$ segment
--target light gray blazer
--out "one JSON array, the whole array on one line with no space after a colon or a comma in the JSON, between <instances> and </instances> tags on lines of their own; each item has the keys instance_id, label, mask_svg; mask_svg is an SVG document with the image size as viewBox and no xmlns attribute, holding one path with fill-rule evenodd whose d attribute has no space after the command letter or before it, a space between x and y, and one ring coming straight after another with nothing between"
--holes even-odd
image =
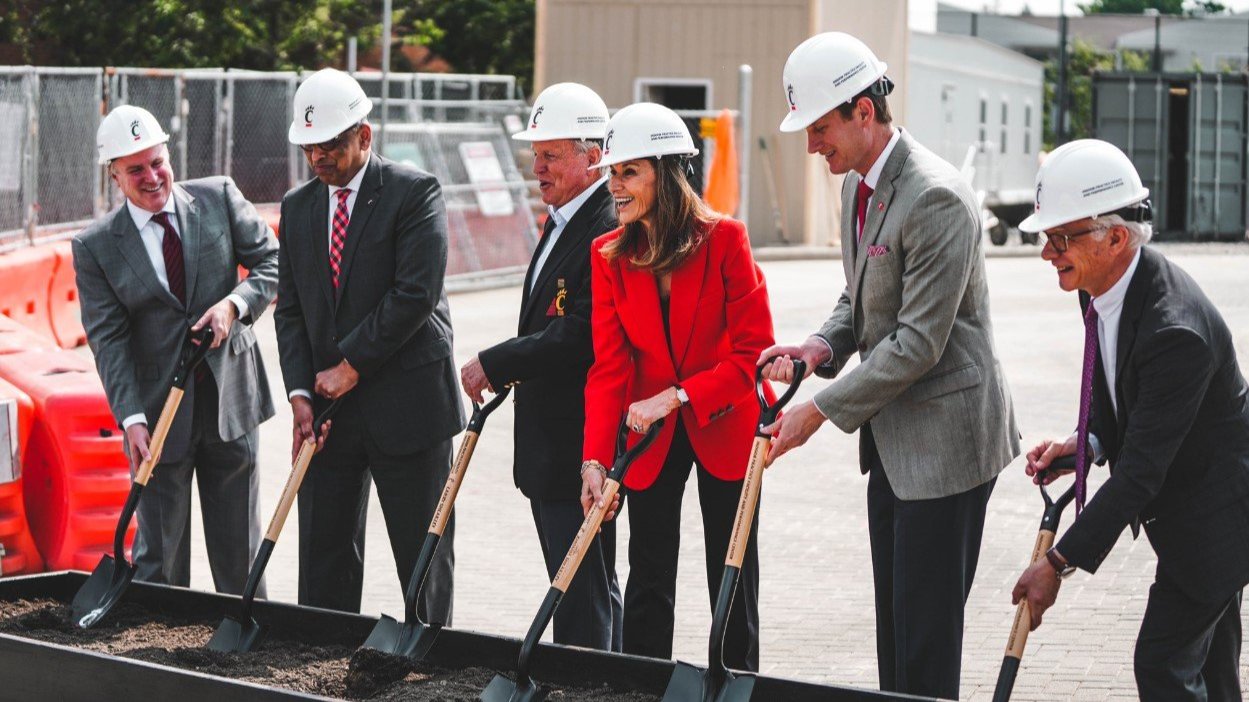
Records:
<instances>
[{"instance_id":1,"label":"light gray blazer","mask_svg":"<svg viewBox=\"0 0 1249 702\"><path fill-rule=\"evenodd\" d=\"M236 440L275 413L256 337L248 325L267 309L275 294L279 248L265 222L228 177L213 177L174 184L173 195L184 251L188 305L184 306L160 282L125 205L93 223L73 239L73 253L84 326L113 413L118 422L141 411L153 428L167 396L188 328L210 307L234 292L245 301L250 318L236 322L227 343L209 353L206 360L219 392L217 427L222 441ZM189 447L192 400L190 392L182 404L166 444L163 461L179 460ZM237 279L240 264L250 272L244 280Z\"/></svg>"},{"instance_id":2,"label":"light gray blazer","mask_svg":"<svg viewBox=\"0 0 1249 702\"><path fill-rule=\"evenodd\" d=\"M847 283L834 311L818 333L833 348L833 360L816 371L824 377L833 377L856 351L862 362L815 396L815 404L838 428L851 433L869 421L884 469L896 496L906 500L938 498L963 492L991 480L1019 453L1019 437L1010 392L995 354L977 204L970 186L950 164L927 150L904 131L885 164L877 188L869 203L861 243L855 235L856 192L861 176L850 172L843 185L842 251ZM862 470L867 471L866 458L861 454Z\"/></svg>"}]
</instances>

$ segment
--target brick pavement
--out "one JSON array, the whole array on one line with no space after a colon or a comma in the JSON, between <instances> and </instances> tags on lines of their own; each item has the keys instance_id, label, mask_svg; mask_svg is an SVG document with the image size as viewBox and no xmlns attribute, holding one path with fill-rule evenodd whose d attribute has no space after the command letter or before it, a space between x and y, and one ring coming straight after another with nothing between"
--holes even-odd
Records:
<instances>
[{"instance_id":1,"label":"brick pavement","mask_svg":"<svg viewBox=\"0 0 1249 702\"><path fill-rule=\"evenodd\" d=\"M767 674L870 688L876 687L873 606L865 511L865 481L857 471L857 439L829 426L767 473L761 512L761 666ZM1067 581L1044 626L1030 637L1014 700L1133 700L1132 648L1155 563L1148 543L1125 535L1097 575L1077 574ZM488 422L458 501L455 626L521 637L548 587L527 504L510 483L512 403L506 403ZM1037 257L989 259L988 263L997 346L1014 396L1025 445L1069 431L1075 422L1082 334L1074 297L1058 291L1052 270ZM1023 476L1018 459L1001 477L991 502L979 572L967 611L962 697L989 700L1013 613L1008 594L1030 553L1040 514L1041 499ZM765 262L779 340L799 340L823 322L844 282L839 261L818 260ZM695 662L705 661L709 619L696 491L690 485L685 504L677 604L676 656ZM1243 287L1249 260L1245 247L1220 247L1214 256L1192 247L1168 248L1220 307L1234 331L1243 367L1249 367L1249 297ZM458 363L512 332L520 291L514 288L453 295L451 302ZM366 551L365 613L401 613L403 601L374 495ZM262 524L267 522L289 468L289 409L279 402L279 415L262 427ZM292 517L268 568L269 593L276 600L295 601L297 530ZM282 389L270 314L257 327L273 389ZM211 589L199 523L194 525L193 587ZM627 523L620 529L622 578L627 576ZM814 378L799 394L805 399L826 382Z\"/></svg>"}]
</instances>

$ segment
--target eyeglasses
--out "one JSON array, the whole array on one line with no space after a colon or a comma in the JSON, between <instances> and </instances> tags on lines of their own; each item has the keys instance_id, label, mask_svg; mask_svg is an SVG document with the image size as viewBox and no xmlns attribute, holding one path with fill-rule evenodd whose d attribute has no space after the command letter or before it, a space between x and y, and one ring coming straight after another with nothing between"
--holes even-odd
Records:
<instances>
[{"instance_id":1,"label":"eyeglasses","mask_svg":"<svg viewBox=\"0 0 1249 702\"><path fill-rule=\"evenodd\" d=\"M1076 238L1100 231L1104 228L1100 226L1096 226L1071 234L1061 234L1049 231L1041 231L1040 234L1048 245L1052 246L1056 253L1065 253L1068 249L1070 244L1070 240Z\"/></svg>"},{"instance_id":2,"label":"eyeglasses","mask_svg":"<svg viewBox=\"0 0 1249 702\"><path fill-rule=\"evenodd\" d=\"M361 124L356 124L349 128L332 139L318 144L307 144L299 146L305 154L310 154L315 150L319 150L324 153L334 152L343 146L346 140L349 136L360 128Z\"/></svg>"}]
</instances>

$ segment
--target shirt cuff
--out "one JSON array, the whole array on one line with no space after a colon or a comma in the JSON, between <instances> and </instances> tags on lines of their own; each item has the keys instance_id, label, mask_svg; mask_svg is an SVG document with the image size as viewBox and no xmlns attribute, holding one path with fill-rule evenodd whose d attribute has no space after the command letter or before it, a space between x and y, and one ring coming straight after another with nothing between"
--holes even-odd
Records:
<instances>
[{"instance_id":1,"label":"shirt cuff","mask_svg":"<svg viewBox=\"0 0 1249 702\"><path fill-rule=\"evenodd\" d=\"M247 304L242 297L232 292L231 294L227 295L226 299L233 303L237 310L239 319L243 319L247 317L249 312Z\"/></svg>"},{"instance_id":2,"label":"shirt cuff","mask_svg":"<svg viewBox=\"0 0 1249 702\"><path fill-rule=\"evenodd\" d=\"M834 353L830 343L823 337L817 334L813 334L808 338L812 338L816 339L828 349L830 355L829 360L818 367L825 368L831 367L836 354Z\"/></svg>"},{"instance_id":3,"label":"shirt cuff","mask_svg":"<svg viewBox=\"0 0 1249 702\"><path fill-rule=\"evenodd\" d=\"M122 420L122 426L123 430L127 430L131 426L138 423L147 424L145 413L138 413L128 416Z\"/></svg>"},{"instance_id":4,"label":"shirt cuff","mask_svg":"<svg viewBox=\"0 0 1249 702\"><path fill-rule=\"evenodd\" d=\"M296 389L289 392L288 399L292 399L297 396L312 400L312 395L309 391L302 389Z\"/></svg>"},{"instance_id":5,"label":"shirt cuff","mask_svg":"<svg viewBox=\"0 0 1249 702\"><path fill-rule=\"evenodd\" d=\"M1088 446L1092 453L1091 462L1099 465L1105 461L1105 455L1103 447L1097 436L1093 433L1089 433L1088 438Z\"/></svg>"}]
</instances>

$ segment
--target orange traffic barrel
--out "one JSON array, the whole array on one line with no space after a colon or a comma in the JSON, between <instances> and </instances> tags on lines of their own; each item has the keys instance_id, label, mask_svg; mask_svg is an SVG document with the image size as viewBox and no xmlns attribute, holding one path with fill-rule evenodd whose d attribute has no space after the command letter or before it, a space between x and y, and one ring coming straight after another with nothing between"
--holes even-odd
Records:
<instances>
[{"instance_id":1,"label":"orange traffic barrel","mask_svg":"<svg viewBox=\"0 0 1249 702\"><path fill-rule=\"evenodd\" d=\"M0 313L51 339L55 339L48 312L48 294L56 263L56 253L51 247L35 246L21 249L0 255Z\"/></svg>"},{"instance_id":2,"label":"orange traffic barrel","mask_svg":"<svg viewBox=\"0 0 1249 702\"><path fill-rule=\"evenodd\" d=\"M32 404L29 396L7 382L0 380L0 546L4 547L0 559L0 575L10 575L42 572L43 560L38 551L27 521L23 496L22 467L32 427Z\"/></svg>"},{"instance_id":3,"label":"orange traffic barrel","mask_svg":"<svg viewBox=\"0 0 1249 702\"><path fill-rule=\"evenodd\" d=\"M75 348L86 343L86 335L81 319L81 308L77 290L72 248L70 242L59 242L51 245L55 258L55 266L52 273L48 294L48 307L49 325L57 343L63 348Z\"/></svg>"},{"instance_id":4,"label":"orange traffic barrel","mask_svg":"<svg viewBox=\"0 0 1249 702\"><path fill-rule=\"evenodd\" d=\"M112 415L94 365L89 358L74 352L55 349L0 354L0 376L27 394L33 403L34 419L24 465L24 494L27 517L36 543L49 569L93 570L103 553L111 552L114 528L131 483L121 433ZM134 539L132 525L127 541Z\"/></svg>"}]
</instances>

